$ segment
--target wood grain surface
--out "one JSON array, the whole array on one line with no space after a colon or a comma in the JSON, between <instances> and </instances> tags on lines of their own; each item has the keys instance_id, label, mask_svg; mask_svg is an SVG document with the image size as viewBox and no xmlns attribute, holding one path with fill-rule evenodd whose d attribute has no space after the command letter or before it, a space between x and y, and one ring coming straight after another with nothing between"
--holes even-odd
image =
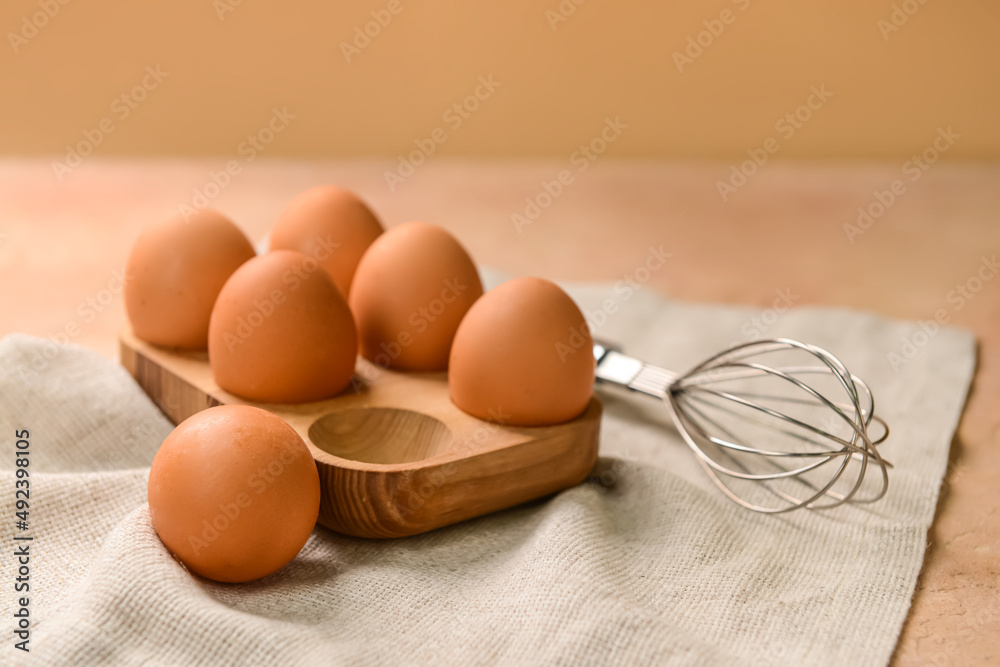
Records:
<instances>
[{"instance_id":1,"label":"wood grain surface","mask_svg":"<svg viewBox=\"0 0 1000 667\"><path fill-rule=\"evenodd\" d=\"M558 280L618 280L634 274L654 246L672 254L663 268L651 274L643 286L677 299L770 306L784 293L797 305L822 304L855 307L893 317L928 320L941 310L950 324L974 330L980 345L980 358L972 392L955 441L913 606L893 660L896 665L980 664L1000 661L1000 409L1000 280L974 281L985 261L1000 253L1000 164L934 164L914 181L900 163L768 163L723 202L716 183L731 173L727 163L615 162L605 157L581 172L567 160L477 163L432 159L392 191L383 175L392 162L268 162L266 156L246 165L211 201L259 242L294 193L327 181L358 190L390 226L413 218L437 222L455 233L480 263L517 275L532 274ZM14 331L65 338L114 358L124 316L115 278L140 227L196 200L229 157L196 161L158 162L104 162L92 158L59 182L48 161L0 161L0 336ZM511 215L531 213L525 198L535 199L562 170L570 170L573 181L528 224L516 228ZM905 189L861 234L849 239L843 225L857 224L859 207L868 208L898 179ZM970 298L951 298L964 288Z\"/></svg>"},{"instance_id":2,"label":"wood grain surface","mask_svg":"<svg viewBox=\"0 0 1000 667\"><path fill-rule=\"evenodd\" d=\"M253 405L282 417L303 438L318 466L322 490L318 522L333 530L358 537L391 538L413 535L507 508L560 491L583 481L596 463L602 404L593 397L583 414L563 424L533 427L519 427L482 421L461 411L450 400L446 373L404 373L378 367L359 357L355 385L331 399L299 404L264 404L243 400L216 385L206 352L169 351L141 341L125 326L120 335L120 361L174 424L215 405Z\"/></svg>"}]
</instances>

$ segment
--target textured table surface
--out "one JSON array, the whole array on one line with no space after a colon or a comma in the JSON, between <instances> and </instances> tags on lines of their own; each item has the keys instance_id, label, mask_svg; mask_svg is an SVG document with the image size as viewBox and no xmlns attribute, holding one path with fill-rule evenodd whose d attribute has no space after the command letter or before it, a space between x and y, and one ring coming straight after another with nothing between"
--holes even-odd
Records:
<instances>
[{"instance_id":1,"label":"textured table surface","mask_svg":"<svg viewBox=\"0 0 1000 667\"><path fill-rule=\"evenodd\" d=\"M57 175L47 161L0 161L0 336L16 331L66 340L116 356L116 332L125 320L118 279L131 243L143 225L207 198L259 242L293 194L318 183L337 183L362 193L388 225L419 218L443 225L457 235L478 262L514 275L533 274L557 280L634 281L676 299L751 304L762 309L747 335L764 334L785 303L842 305L907 319L942 321L974 330L980 345L979 365L968 405L955 441L921 580L894 659L897 664L969 664L1000 660L1000 410L1000 280L995 280L1000 246L1000 164L938 164L918 173L901 164L768 164L723 201L717 182L730 176L728 163L595 162L583 171L571 159L525 162L464 162L433 160L391 187L384 174L393 162L286 162L258 160L245 164L220 188L226 158L193 161L139 162L89 160L68 174ZM905 363L906 354L920 354L918 337L888 351L886 363ZM648 273L641 268L653 249L671 254L661 269ZM873 214L859 223L859 206ZM553 183L564 170L561 192Z\"/></svg>"}]
</instances>

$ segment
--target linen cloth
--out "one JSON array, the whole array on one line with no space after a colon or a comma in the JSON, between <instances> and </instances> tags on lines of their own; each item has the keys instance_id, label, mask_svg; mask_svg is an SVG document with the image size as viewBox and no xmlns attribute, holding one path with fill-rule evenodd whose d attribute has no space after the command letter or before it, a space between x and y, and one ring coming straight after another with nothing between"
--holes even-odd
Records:
<instances>
[{"instance_id":1,"label":"linen cloth","mask_svg":"<svg viewBox=\"0 0 1000 667\"><path fill-rule=\"evenodd\" d=\"M846 310L803 308L759 319L749 328L762 334L797 338L829 349L868 382L893 433L879 450L894 463L887 497L875 504L767 516L737 507L712 485L669 423L663 404L640 395L598 390L604 404L598 479L532 503L422 535L388 542L345 537L318 526L295 561L262 581L239 585L217 584L189 574L162 545L151 526L146 501L147 466L171 426L122 368L90 351L14 334L0 341L0 403L3 581L2 664L561 665L883 665L890 660L917 581L949 449L974 368L975 344L969 332L943 327L894 371L887 356L921 329L919 325ZM666 368L683 370L745 335L758 310L671 302L640 288L631 292L605 285L570 285L570 293L597 324L594 335L622 343L628 353ZM14 431L31 431L31 653L14 650L13 623Z\"/></svg>"}]
</instances>

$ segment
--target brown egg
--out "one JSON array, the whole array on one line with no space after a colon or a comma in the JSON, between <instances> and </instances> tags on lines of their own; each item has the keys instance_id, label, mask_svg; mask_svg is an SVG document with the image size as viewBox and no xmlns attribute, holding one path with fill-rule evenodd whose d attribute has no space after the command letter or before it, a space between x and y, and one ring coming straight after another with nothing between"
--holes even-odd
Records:
<instances>
[{"instance_id":1,"label":"brown egg","mask_svg":"<svg viewBox=\"0 0 1000 667\"><path fill-rule=\"evenodd\" d=\"M254 248L244 234L231 222L216 211L207 209L197 212L187 221L179 214L146 228L133 245L127 261L124 294L125 307L134 333L140 338L156 345L190 349L206 349L210 315L220 290L231 274L245 262L255 256Z\"/></svg>"},{"instance_id":2,"label":"brown egg","mask_svg":"<svg viewBox=\"0 0 1000 667\"><path fill-rule=\"evenodd\" d=\"M584 411L591 397L595 374L592 339L584 316L570 297L554 283L538 278L527 277L511 280L488 292L472 306L459 327L451 351L449 382L452 400L462 410L478 418L523 426L555 424L574 418Z\"/></svg>"},{"instance_id":3,"label":"brown egg","mask_svg":"<svg viewBox=\"0 0 1000 667\"><path fill-rule=\"evenodd\" d=\"M319 186L301 193L283 211L271 233L270 248L296 250L315 257L329 273L346 299L357 265L365 251L383 231L379 220L365 203L353 192L333 186Z\"/></svg>"},{"instance_id":4,"label":"brown egg","mask_svg":"<svg viewBox=\"0 0 1000 667\"><path fill-rule=\"evenodd\" d=\"M152 523L161 540L180 561L199 575L222 582L243 582L261 578L278 570L294 558L303 547L316 524L320 502L320 484L316 464L301 437L282 419L264 410L247 406L220 406L201 411L180 424L164 441L153 459L148 482L148 501Z\"/></svg>"},{"instance_id":5,"label":"brown egg","mask_svg":"<svg viewBox=\"0 0 1000 667\"><path fill-rule=\"evenodd\" d=\"M358 265L349 300L359 330L361 354L378 366L415 371L438 371L446 369L452 340L460 321L474 301L482 295L482 286L474 264L464 248L447 232L439 227L421 222L410 222L391 229L372 244Z\"/></svg>"},{"instance_id":6,"label":"brown egg","mask_svg":"<svg viewBox=\"0 0 1000 667\"><path fill-rule=\"evenodd\" d=\"M357 357L357 334L353 318L345 300L329 276L312 257L294 251L280 250L267 253L248 262L235 272L221 290L211 317L209 336L209 359L216 382L225 390L253 401L277 403L307 402L328 398L342 391L349 383Z\"/></svg>"}]
</instances>

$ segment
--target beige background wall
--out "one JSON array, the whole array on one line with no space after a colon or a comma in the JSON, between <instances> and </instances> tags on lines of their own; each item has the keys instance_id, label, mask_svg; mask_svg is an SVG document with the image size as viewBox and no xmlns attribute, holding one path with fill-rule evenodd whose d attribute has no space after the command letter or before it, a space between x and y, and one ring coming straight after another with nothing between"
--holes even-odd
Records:
<instances>
[{"instance_id":1,"label":"beige background wall","mask_svg":"<svg viewBox=\"0 0 1000 667\"><path fill-rule=\"evenodd\" d=\"M256 0L206 0L163 3L132 3L118 0L5 0L0 7L0 115L0 154L65 155L67 145L101 136L94 155L236 155L246 137L266 126L276 106L296 116L266 147L267 156L396 156L440 127L438 154L502 156L566 156L599 134L607 116L629 125L607 151L617 156L733 158L775 136L781 157L883 157L901 160L933 144L937 128L951 126L959 136L948 157L1000 158L1000 4L992 0L702 0L679 2L588 0L577 6L562 0L563 9L575 8L565 21L553 22L561 0L515 0L465 3L430 0L277 3ZM348 63L341 43L354 40L355 30L392 5L399 13ZM814 85L834 94L791 136L775 124L806 101ZM501 84L460 124L445 112L476 90L478 77L490 77ZM701 35L705 50L679 71L673 57L725 10L730 24L714 23L718 36ZM120 97L142 83L148 66L168 73L159 83L149 76L132 109Z\"/></svg>"}]
</instances>

